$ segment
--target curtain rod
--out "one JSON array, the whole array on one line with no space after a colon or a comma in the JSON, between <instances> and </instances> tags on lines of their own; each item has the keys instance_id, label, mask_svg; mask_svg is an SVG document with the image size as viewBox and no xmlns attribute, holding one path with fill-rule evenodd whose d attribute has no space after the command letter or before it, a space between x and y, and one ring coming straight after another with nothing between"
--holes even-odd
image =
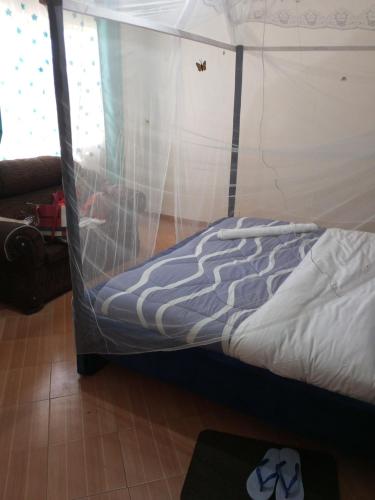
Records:
<instances>
[{"instance_id":1,"label":"curtain rod","mask_svg":"<svg viewBox=\"0 0 375 500\"><path fill-rule=\"evenodd\" d=\"M135 17L125 13L105 8L95 5L84 5L83 3L72 0L63 0L63 9L68 11L114 21L120 22L127 25L146 29L160 33L165 34L203 44L218 47L218 48L235 52L237 46L223 42L175 28L167 26L151 21ZM356 45L348 45L344 46L267 46L263 47L259 46L243 46L244 51L255 52L308 52L361 51L375 51L375 45L366 45L362 46Z\"/></svg>"}]
</instances>

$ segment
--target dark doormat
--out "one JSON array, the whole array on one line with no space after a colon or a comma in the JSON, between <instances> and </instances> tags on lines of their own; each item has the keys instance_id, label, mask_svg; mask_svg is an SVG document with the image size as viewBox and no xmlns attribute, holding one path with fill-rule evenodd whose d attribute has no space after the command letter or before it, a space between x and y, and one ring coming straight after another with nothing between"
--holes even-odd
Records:
<instances>
[{"instance_id":1,"label":"dark doormat","mask_svg":"<svg viewBox=\"0 0 375 500\"><path fill-rule=\"evenodd\" d=\"M214 431L207 430L200 433L185 481L181 495L181 500L249 500L249 496L246 490L246 481L250 473L259 463L267 450L272 447L282 449L283 445L266 442ZM298 449L301 457L302 476L305 493L305 500L340 500L335 459L331 456L320 452Z\"/></svg>"}]
</instances>

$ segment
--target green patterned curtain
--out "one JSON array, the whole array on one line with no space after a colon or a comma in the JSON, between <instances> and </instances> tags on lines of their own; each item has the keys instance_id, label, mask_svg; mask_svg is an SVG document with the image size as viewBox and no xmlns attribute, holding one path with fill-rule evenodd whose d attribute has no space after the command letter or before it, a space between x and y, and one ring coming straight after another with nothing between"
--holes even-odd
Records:
<instances>
[{"instance_id":1,"label":"green patterned curtain","mask_svg":"<svg viewBox=\"0 0 375 500\"><path fill-rule=\"evenodd\" d=\"M122 62L121 39L121 25L115 22L104 20L97 20L99 53L100 57L101 80L104 118L105 138L106 160L106 168L110 178L115 180L121 168L123 161L123 139L124 127L123 122L122 73L123 67Z\"/></svg>"}]
</instances>

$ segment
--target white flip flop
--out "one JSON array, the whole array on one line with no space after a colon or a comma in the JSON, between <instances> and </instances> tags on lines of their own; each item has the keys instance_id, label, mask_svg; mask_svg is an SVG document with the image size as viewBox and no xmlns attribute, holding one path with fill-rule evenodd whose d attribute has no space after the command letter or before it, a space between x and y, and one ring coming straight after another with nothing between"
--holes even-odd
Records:
<instances>
[{"instance_id":1,"label":"white flip flop","mask_svg":"<svg viewBox=\"0 0 375 500\"><path fill-rule=\"evenodd\" d=\"M272 495L274 491L276 483L278 479L277 466L280 461L280 453L278 449L271 448L267 451L262 460L249 476L246 485L248 493L253 500L268 500Z\"/></svg>"},{"instance_id":2,"label":"white flip flop","mask_svg":"<svg viewBox=\"0 0 375 500\"><path fill-rule=\"evenodd\" d=\"M278 475L279 476L276 488L276 500L304 500L304 490L302 480L300 454L295 450L287 448L280 449L280 462L277 467Z\"/></svg>"}]
</instances>

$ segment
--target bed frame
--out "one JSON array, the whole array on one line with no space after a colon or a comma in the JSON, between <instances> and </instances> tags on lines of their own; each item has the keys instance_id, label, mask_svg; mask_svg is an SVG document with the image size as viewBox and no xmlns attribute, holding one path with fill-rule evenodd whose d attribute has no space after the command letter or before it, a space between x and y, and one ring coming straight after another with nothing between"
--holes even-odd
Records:
<instances>
[{"instance_id":1,"label":"bed frame","mask_svg":"<svg viewBox=\"0 0 375 500\"><path fill-rule=\"evenodd\" d=\"M89 354L78 354L77 359L77 371L82 375L93 374L108 362L113 362L166 382L177 384L206 398L255 416L273 425L293 431L312 438L332 443L337 447L346 449L352 452L373 452L375 445L375 405L367 403L302 382L275 375L268 370L249 365L226 355L219 349L214 350L210 347L194 347L172 351L161 351L130 355L118 354L105 355ZM96 322L90 313L90 308L79 307L75 313L76 323L80 325L79 332L93 332L96 328ZM77 338L78 352L87 352L94 347L91 343L93 339L88 333L89 344L85 343L86 335L81 333ZM154 256L149 261L170 253L201 233L201 231ZM105 352L105 346L99 344L97 352ZM94 289L94 296L89 300L94 300L98 290ZM96 340L100 342L100 337L96 336Z\"/></svg>"},{"instance_id":2,"label":"bed frame","mask_svg":"<svg viewBox=\"0 0 375 500\"><path fill-rule=\"evenodd\" d=\"M118 354L105 355L89 354L77 354L77 372L82 375L92 375L109 362L113 362L166 382L174 383L215 402L229 406L245 413L253 415L273 425L293 431L312 438L326 441L352 452L373 452L375 445L375 406L367 403L302 382L275 375L268 370L252 366L225 355L220 349L214 350L205 347L195 347L172 351L161 351L130 355ZM85 311L80 307L75 319L89 331L95 331L96 322L90 315L90 308ZM149 259L149 262L178 248L207 229L201 231L182 241ZM91 345L82 344L77 352L87 352ZM85 334L77 338L78 344L84 339ZM106 346L99 346L98 352L103 352ZM207 227L218 223L221 219ZM85 331L83 326L79 330Z\"/></svg>"},{"instance_id":3,"label":"bed frame","mask_svg":"<svg viewBox=\"0 0 375 500\"><path fill-rule=\"evenodd\" d=\"M82 375L91 375L110 361L164 381L176 384L201 395L206 398L255 416L273 425L296 432L308 437L331 443L352 453L372 453L375 442L375 406L301 382L281 377L266 370L249 365L221 353L203 348L191 348L178 351L164 351L133 355L117 355L103 356L86 354L77 356L77 370Z\"/></svg>"}]
</instances>

